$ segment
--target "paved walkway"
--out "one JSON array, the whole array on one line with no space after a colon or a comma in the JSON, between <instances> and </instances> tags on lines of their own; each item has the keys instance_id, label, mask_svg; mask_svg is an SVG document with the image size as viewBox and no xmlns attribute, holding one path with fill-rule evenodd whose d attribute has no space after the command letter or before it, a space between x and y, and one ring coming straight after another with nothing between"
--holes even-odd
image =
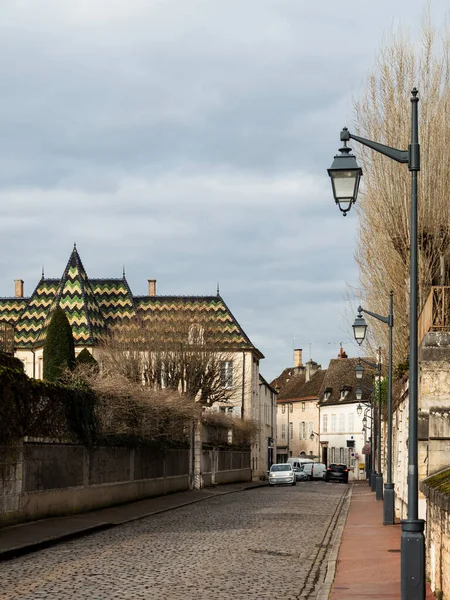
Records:
<instances>
[{"instance_id":1,"label":"paved walkway","mask_svg":"<svg viewBox=\"0 0 450 600\"><path fill-rule=\"evenodd\" d=\"M181 492L99 510L73 516L50 518L0 529L0 561L6 560L62 542L119 525L128 522L197 502L222 494L227 494L265 485L265 482L246 482L237 484L220 485L200 490Z\"/></svg>"},{"instance_id":2,"label":"paved walkway","mask_svg":"<svg viewBox=\"0 0 450 600\"><path fill-rule=\"evenodd\" d=\"M383 502L376 500L367 483L354 483L350 507L339 550L336 573L328 600L365 600L400 600L400 563L401 525L383 526ZM427 582L427 600L435 600Z\"/></svg>"}]
</instances>

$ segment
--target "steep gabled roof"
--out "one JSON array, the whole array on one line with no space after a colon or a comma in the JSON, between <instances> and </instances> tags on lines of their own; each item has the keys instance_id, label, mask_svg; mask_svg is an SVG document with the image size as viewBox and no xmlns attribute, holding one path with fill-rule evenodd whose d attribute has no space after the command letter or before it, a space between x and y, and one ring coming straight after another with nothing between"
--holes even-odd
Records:
<instances>
[{"instance_id":1,"label":"steep gabled roof","mask_svg":"<svg viewBox=\"0 0 450 600\"><path fill-rule=\"evenodd\" d=\"M124 273L122 278L112 279L89 279L75 245L61 279L47 279L42 277L30 298L0 298L0 320L12 323L15 327L15 348L29 348L42 346L53 311L59 306L63 309L71 324L76 345L94 345L109 328L116 325L120 326L134 319L149 323L168 322L187 315L195 322L196 318L214 322L214 331L218 333L226 348L237 350L252 350L260 359L264 356L254 346L219 294L215 296L133 296Z\"/></svg>"},{"instance_id":2,"label":"steep gabled roof","mask_svg":"<svg viewBox=\"0 0 450 600\"><path fill-rule=\"evenodd\" d=\"M340 358L330 360L328 368L319 393L319 403L321 406L334 404L345 404L359 402L356 398L356 388L360 385L363 393L361 402L369 399L370 393L363 386L373 388L372 380L375 370L364 364L364 375L362 380L356 379L354 370L360 358ZM376 360L372 358L366 358L362 360L365 360L375 364ZM341 391L346 391L345 397L341 398ZM330 395L326 400L325 396L325 391Z\"/></svg>"},{"instance_id":3,"label":"steep gabled roof","mask_svg":"<svg viewBox=\"0 0 450 600\"><path fill-rule=\"evenodd\" d=\"M279 394L277 399L279 402L300 400L308 398L317 398L321 389L323 381L326 375L326 370L319 369L313 373L309 381L306 381L306 374L304 373L292 377L282 389Z\"/></svg>"},{"instance_id":4,"label":"steep gabled roof","mask_svg":"<svg viewBox=\"0 0 450 600\"><path fill-rule=\"evenodd\" d=\"M64 310L72 327L74 338L76 344L92 345L99 340L101 335L105 332L105 322L101 310L75 245L69 259L50 308L36 341L37 344L44 343L47 329L54 310L59 307Z\"/></svg>"}]
</instances>

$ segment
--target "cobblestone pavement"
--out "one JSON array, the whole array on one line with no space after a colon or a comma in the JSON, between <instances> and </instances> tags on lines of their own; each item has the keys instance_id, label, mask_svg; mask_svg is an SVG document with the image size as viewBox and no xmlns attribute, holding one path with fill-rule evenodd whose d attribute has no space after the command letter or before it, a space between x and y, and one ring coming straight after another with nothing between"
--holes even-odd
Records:
<instances>
[{"instance_id":1,"label":"cobblestone pavement","mask_svg":"<svg viewBox=\"0 0 450 600\"><path fill-rule=\"evenodd\" d=\"M323 553L349 486L319 482L305 482L293 487L266 487L220 496L131 523L0 564L0 600L111 600L115 599L184 600L279 600L312 598L318 574L318 560L323 561Z\"/></svg>"}]
</instances>

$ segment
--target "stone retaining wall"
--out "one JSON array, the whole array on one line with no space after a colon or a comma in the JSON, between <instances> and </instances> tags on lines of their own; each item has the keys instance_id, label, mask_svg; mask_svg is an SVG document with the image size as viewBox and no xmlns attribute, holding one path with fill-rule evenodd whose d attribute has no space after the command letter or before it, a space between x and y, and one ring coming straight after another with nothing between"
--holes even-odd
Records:
<instances>
[{"instance_id":1,"label":"stone retaining wall","mask_svg":"<svg viewBox=\"0 0 450 600\"><path fill-rule=\"evenodd\" d=\"M144 447L97 447L89 450L83 446L69 443L35 442L27 441L12 449L0 448L0 526L53 516L83 512L99 508L189 489L194 486L190 448L161 450ZM250 450L211 448L202 453L205 459L201 469L202 487L213 484L243 481L251 481Z\"/></svg>"}]
</instances>

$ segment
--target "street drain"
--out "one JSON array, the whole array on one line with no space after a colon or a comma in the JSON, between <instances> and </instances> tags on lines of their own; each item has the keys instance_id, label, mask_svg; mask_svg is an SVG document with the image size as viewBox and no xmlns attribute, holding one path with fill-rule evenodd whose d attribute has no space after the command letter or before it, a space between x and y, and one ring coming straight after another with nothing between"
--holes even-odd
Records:
<instances>
[{"instance_id":1,"label":"street drain","mask_svg":"<svg viewBox=\"0 0 450 600\"><path fill-rule=\"evenodd\" d=\"M257 553L265 554L271 556L292 557L299 557L299 553L293 553L281 551L264 550L258 549L249 549L250 552Z\"/></svg>"},{"instance_id":2,"label":"street drain","mask_svg":"<svg viewBox=\"0 0 450 600\"><path fill-rule=\"evenodd\" d=\"M399 549L389 549L388 552L395 553L399 553L402 551Z\"/></svg>"}]
</instances>

